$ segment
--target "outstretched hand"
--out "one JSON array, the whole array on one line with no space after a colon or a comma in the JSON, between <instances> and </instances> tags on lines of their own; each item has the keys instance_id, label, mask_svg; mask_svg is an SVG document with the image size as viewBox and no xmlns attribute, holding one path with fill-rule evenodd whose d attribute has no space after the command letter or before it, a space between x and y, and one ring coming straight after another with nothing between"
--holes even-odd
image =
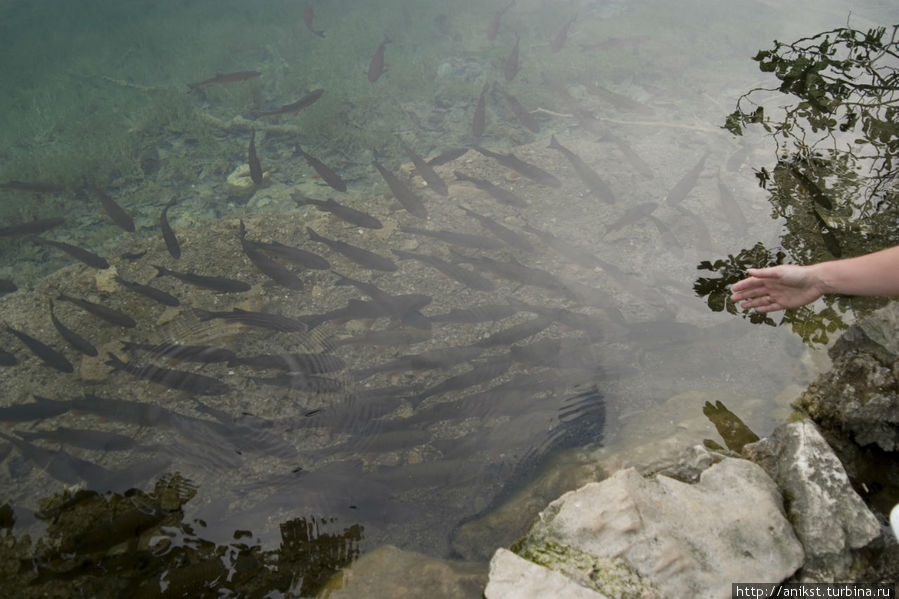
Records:
<instances>
[{"instance_id":1,"label":"outstretched hand","mask_svg":"<svg viewBox=\"0 0 899 599\"><path fill-rule=\"evenodd\" d=\"M824 294L819 281L805 266L789 264L757 269L747 269L750 276L733 285L731 299L735 302L742 301L741 307L745 309L753 308L762 313L797 307L810 303Z\"/></svg>"}]
</instances>

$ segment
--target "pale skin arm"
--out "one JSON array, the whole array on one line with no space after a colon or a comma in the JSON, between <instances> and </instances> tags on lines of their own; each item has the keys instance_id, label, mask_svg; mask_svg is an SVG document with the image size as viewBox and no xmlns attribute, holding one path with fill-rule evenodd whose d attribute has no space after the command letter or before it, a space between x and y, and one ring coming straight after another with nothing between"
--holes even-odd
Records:
<instances>
[{"instance_id":1,"label":"pale skin arm","mask_svg":"<svg viewBox=\"0 0 899 599\"><path fill-rule=\"evenodd\" d=\"M801 306L810 303L825 294L835 294L873 296L899 296L899 246L865 255L846 259L823 262L806 266L784 265L758 269L748 269L749 277L733 285L731 299L735 302L742 301L741 308L754 308L759 312L768 312Z\"/></svg>"}]
</instances>

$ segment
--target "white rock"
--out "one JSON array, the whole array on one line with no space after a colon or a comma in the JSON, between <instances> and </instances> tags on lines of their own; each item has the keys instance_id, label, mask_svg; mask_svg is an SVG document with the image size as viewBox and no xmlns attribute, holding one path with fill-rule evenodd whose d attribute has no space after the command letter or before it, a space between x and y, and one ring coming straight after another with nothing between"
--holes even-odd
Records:
<instances>
[{"instance_id":1,"label":"white rock","mask_svg":"<svg viewBox=\"0 0 899 599\"><path fill-rule=\"evenodd\" d=\"M484 592L485 599L539 599L554 598L577 599L604 599L606 596L577 584L564 575L524 559L512 552L501 548L494 555L490 563L490 580Z\"/></svg>"}]
</instances>

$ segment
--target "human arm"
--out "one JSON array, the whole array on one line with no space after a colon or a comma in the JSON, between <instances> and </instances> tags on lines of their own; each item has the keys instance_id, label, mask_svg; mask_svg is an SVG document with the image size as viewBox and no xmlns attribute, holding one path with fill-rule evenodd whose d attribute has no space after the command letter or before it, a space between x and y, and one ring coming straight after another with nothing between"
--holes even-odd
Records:
<instances>
[{"instance_id":1,"label":"human arm","mask_svg":"<svg viewBox=\"0 0 899 599\"><path fill-rule=\"evenodd\" d=\"M792 265L782 265L758 269L747 269L751 276L733 285L731 299L736 302L741 301L742 308L754 308L760 312L768 312L805 305L825 294L833 293L846 295L887 296L899 295L899 246L856 257L819 263L806 266Z\"/></svg>"}]
</instances>

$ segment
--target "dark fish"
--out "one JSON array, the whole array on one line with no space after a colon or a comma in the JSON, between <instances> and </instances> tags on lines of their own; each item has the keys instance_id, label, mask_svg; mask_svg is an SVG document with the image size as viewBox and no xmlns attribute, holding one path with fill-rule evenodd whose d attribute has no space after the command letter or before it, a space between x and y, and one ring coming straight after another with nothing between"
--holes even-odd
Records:
<instances>
[{"instance_id":1,"label":"dark fish","mask_svg":"<svg viewBox=\"0 0 899 599\"><path fill-rule=\"evenodd\" d=\"M284 370L290 372L300 372L308 374L321 374L341 371L346 365L345 361L336 355L323 354L293 353L295 354L282 354L260 355L249 357L237 357L230 362L230 366L243 365L254 368Z\"/></svg>"},{"instance_id":2,"label":"dark fish","mask_svg":"<svg viewBox=\"0 0 899 599\"><path fill-rule=\"evenodd\" d=\"M322 270L327 270L331 268L330 263L324 258L312 252L299 248L284 245L277 242L268 243L255 241L253 245L258 248L265 251L276 255L284 259L311 269Z\"/></svg>"},{"instance_id":3,"label":"dark fish","mask_svg":"<svg viewBox=\"0 0 899 599\"><path fill-rule=\"evenodd\" d=\"M483 291L493 291L495 287L494 283L477 273L441 259L435 256L414 253L394 249L393 251L400 260L409 259L416 260L432 267L449 277L463 284L472 289Z\"/></svg>"},{"instance_id":4,"label":"dark fish","mask_svg":"<svg viewBox=\"0 0 899 599\"><path fill-rule=\"evenodd\" d=\"M748 226L747 221L733 195L730 188L721 177L719 172L718 183L719 199L722 210L729 221L732 228L736 231L742 232L746 230Z\"/></svg>"},{"instance_id":5,"label":"dark fish","mask_svg":"<svg viewBox=\"0 0 899 599\"><path fill-rule=\"evenodd\" d=\"M392 41L386 36L385 36L383 41L379 45L370 62L368 73L368 79L370 82L374 82L381 76L384 71L385 63L384 57L386 45Z\"/></svg>"},{"instance_id":6,"label":"dark fish","mask_svg":"<svg viewBox=\"0 0 899 599\"><path fill-rule=\"evenodd\" d=\"M24 422L39 421L57 416L68 411L69 407L65 402L41 401L42 398L35 396L36 402L25 403L8 406L0 407L0 422Z\"/></svg>"},{"instance_id":7,"label":"dark fish","mask_svg":"<svg viewBox=\"0 0 899 599\"><path fill-rule=\"evenodd\" d=\"M305 160L327 184L334 189L341 192L346 192L347 188L346 184L338 174L325 164L313 156L304 151L298 143L295 147L294 155L300 154Z\"/></svg>"},{"instance_id":8,"label":"dark fish","mask_svg":"<svg viewBox=\"0 0 899 599\"><path fill-rule=\"evenodd\" d=\"M357 280L338 274L340 278L337 285L352 285L371 298L378 308L375 310L376 316L388 316L418 328L429 329L431 324L417 310L431 302L431 297L422 294L394 295L383 291L373 284Z\"/></svg>"},{"instance_id":9,"label":"dark fish","mask_svg":"<svg viewBox=\"0 0 899 599\"><path fill-rule=\"evenodd\" d=\"M478 100L472 121L472 133L475 138L482 136L486 128L486 95L490 85L485 82Z\"/></svg>"},{"instance_id":10,"label":"dark fish","mask_svg":"<svg viewBox=\"0 0 899 599\"><path fill-rule=\"evenodd\" d=\"M556 188L562 187L561 181L551 174L536 166L521 160L510 153L505 154L495 153L475 145L474 149L483 155L494 159L502 165L540 184Z\"/></svg>"},{"instance_id":11,"label":"dark fish","mask_svg":"<svg viewBox=\"0 0 899 599\"><path fill-rule=\"evenodd\" d=\"M502 204L517 206L526 206L526 202L508 190L483 179L472 177L458 171L453 171L457 179L469 182L473 184L479 189L487 193Z\"/></svg>"},{"instance_id":12,"label":"dark fish","mask_svg":"<svg viewBox=\"0 0 899 599\"><path fill-rule=\"evenodd\" d=\"M301 279L293 272L278 262L270 258L262 251L256 247L253 243L246 240L246 231L244 223L240 219L240 224L239 235L242 247L245 253L254 266L274 281L286 288L299 291L304 289L304 285Z\"/></svg>"},{"instance_id":13,"label":"dark fish","mask_svg":"<svg viewBox=\"0 0 899 599\"><path fill-rule=\"evenodd\" d=\"M694 188L703 169L707 158L711 152L706 151L693 168L682 177L666 196L666 200L669 204L676 205L683 201L692 189Z\"/></svg>"},{"instance_id":14,"label":"dark fish","mask_svg":"<svg viewBox=\"0 0 899 599\"><path fill-rule=\"evenodd\" d=\"M89 487L95 488L103 486L113 473L103 467L73 456L62 450L48 450L0 432L0 437L13 444L24 458L33 463L52 477L64 483L71 484L87 481Z\"/></svg>"},{"instance_id":15,"label":"dark fish","mask_svg":"<svg viewBox=\"0 0 899 599\"><path fill-rule=\"evenodd\" d=\"M311 240L326 244L332 249L343 255L363 268L391 272L396 271L397 267L395 263L389 259L370 251L347 243L339 240L334 240L326 238L318 234L308 226L306 229Z\"/></svg>"},{"instance_id":16,"label":"dark fish","mask_svg":"<svg viewBox=\"0 0 899 599\"><path fill-rule=\"evenodd\" d=\"M413 227L399 227L402 232L430 237L455 245L474 249L491 250L504 248L503 243L498 240L478 235L442 230L430 230Z\"/></svg>"},{"instance_id":17,"label":"dark fish","mask_svg":"<svg viewBox=\"0 0 899 599\"><path fill-rule=\"evenodd\" d=\"M255 143L255 130L253 130L251 134L251 138L248 149L248 162L250 173L250 177L254 184L258 186L262 184L263 180L263 172L260 161L257 154Z\"/></svg>"},{"instance_id":18,"label":"dark fish","mask_svg":"<svg viewBox=\"0 0 899 599\"><path fill-rule=\"evenodd\" d=\"M231 350L205 345L184 345L172 343L149 344L143 343L123 342L123 347L129 350L136 349L150 352L154 355L167 359L179 360L203 363L229 362L238 356Z\"/></svg>"},{"instance_id":19,"label":"dark fish","mask_svg":"<svg viewBox=\"0 0 899 599\"><path fill-rule=\"evenodd\" d=\"M277 109L269 111L265 111L254 113L253 117L279 116L296 113L301 110L313 104L320 98L323 93L323 89L317 89L309 92L299 100L290 104L284 105Z\"/></svg>"},{"instance_id":20,"label":"dark fish","mask_svg":"<svg viewBox=\"0 0 899 599\"><path fill-rule=\"evenodd\" d=\"M290 196L300 204L311 204L321 211L326 211L331 213L345 221L360 227L375 229L381 229L383 225L378 219L365 212L354 209L341 204L331 199L324 201L311 198L304 196L297 191Z\"/></svg>"},{"instance_id":21,"label":"dark fish","mask_svg":"<svg viewBox=\"0 0 899 599\"><path fill-rule=\"evenodd\" d=\"M227 73L223 74L219 73L214 77L203 81L187 84L192 89L197 89L216 85L220 85L244 81L255 78L260 76L260 73L255 71L238 71L240 72Z\"/></svg>"},{"instance_id":22,"label":"dark fish","mask_svg":"<svg viewBox=\"0 0 899 599\"><path fill-rule=\"evenodd\" d=\"M598 97L602 100L610 104L618 110L638 113L643 114L650 114L654 111L649 107L625 95L610 90L595 83L586 87L587 91Z\"/></svg>"},{"instance_id":23,"label":"dark fish","mask_svg":"<svg viewBox=\"0 0 899 599\"><path fill-rule=\"evenodd\" d=\"M194 312L202 322L215 319L232 321L248 326L268 329L280 332L305 332L308 328L306 324L299 320L280 315L262 312L246 311L235 307L232 311L228 312L221 311L217 312L195 309Z\"/></svg>"},{"instance_id":24,"label":"dark fish","mask_svg":"<svg viewBox=\"0 0 899 599\"><path fill-rule=\"evenodd\" d=\"M399 140L405 152L415 166L416 171L427 183L430 189L442 196L447 196L448 192L447 185L431 166L407 144L400 138Z\"/></svg>"},{"instance_id":25,"label":"dark fish","mask_svg":"<svg viewBox=\"0 0 899 599\"><path fill-rule=\"evenodd\" d=\"M553 322L552 319L544 316L537 316L536 318L497 332L473 344L478 347L493 347L501 345L507 346L537 334L545 329Z\"/></svg>"},{"instance_id":26,"label":"dark fish","mask_svg":"<svg viewBox=\"0 0 899 599\"><path fill-rule=\"evenodd\" d=\"M355 336L329 340L328 344L330 348L334 348L346 345L379 346L392 346L396 345L405 346L411 345L429 340L432 336L431 332L426 330L402 328L390 328L390 329L370 331L360 336Z\"/></svg>"},{"instance_id":27,"label":"dark fish","mask_svg":"<svg viewBox=\"0 0 899 599\"><path fill-rule=\"evenodd\" d=\"M548 147L562 152L572 165L575 171L582 180L597 198L603 199L609 203L615 203L615 197L607 183L601 179L597 173L590 167L578 156L563 146L552 135L550 144Z\"/></svg>"},{"instance_id":28,"label":"dark fish","mask_svg":"<svg viewBox=\"0 0 899 599\"><path fill-rule=\"evenodd\" d=\"M65 252L74 258L93 268L101 269L105 269L109 267L108 261L104 258L94 253L79 247L63 242L55 241L37 237L35 239L44 244L48 245Z\"/></svg>"},{"instance_id":29,"label":"dark fish","mask_svg":"<svg viewBox=\"0 0 899 599\"><path fill-rule=\"evenodd\" d=\"M59 217L57 218L37 219L32 221L4 227L0 227L0 238L5 237L19 237L28 235L39 234L56 227L65 222L64 218Z\"/></svg>"},{"instance_id":30,"label":"dark fish","mask_svg":"<svg viewBox=\"0 0 899 599\"><path fill-rule=\"evenodd\" d=\"M482 305L464 309L454 308L449 313L431 316L430 321L435 322L464 323L475 323L496 321L504 319L517 313L519 311L514 307L507 304L500 304L496 305Z\"/></svg>"},{"instance_id":31,"label":"dark fish","mask_svg":"<svg viewBox=\"0 0 899 599\"><path fill-rule=\"evenodd\" d=\"M105 211L114 223L127 232L135 232L135 227L132 217L117 203L108 194L95 187L91 189L99 199Z\"/></svg>"},{"instance_id":32,"label":"dark fish","mask_svg":"<svg viewBox=\"0 0 899 599\"><path fill-rule=\"evenodd\" d=\"M115 281L134 292L139 293L162 304L170 306L179 306L180 302L177 298L168 293L154 287L127 280L120 276L116 276Z\"/></svg>"},{"instance_id":33,"label":"dark fish","mask_svg":"<svg viewBox=\"0 0 899 599\"><path fill-rule=\"evenodd\" d=\"M460 206L465 213L469 216L476 219L495 236L510 246L526 251L533 251L533 246L525 236L510 229L488 217L479 214L463 206Z\"/></svg>"},{"instance_id":34,"label":"dark fish","mask_svg":"<svg viewBox=\"0 0 899 599\"><path fill-rule=\"evenodd\" d=\"M314 15L312 6L307 5L304 9L304 22L308 30L315 35L319 37L325 38L324 31L314 29L313 25L313 21Z\"/></svg>"},{"instance_id":35,"label":"dark fish","mask_svg":"<svg viewBox=\"0 0 899 599\"><path fill-rule=\"evenodd\" d=\"M6 330L18 337L33 353L47 365L59 371L69 373L74 371L73 365L59 352L51 347L25 333L6 326Z\"/></svg>"},{"instance_id":36,"label":"dark fish","mask_svg":"<svg viewBox=\"0 0 899 599\"><path fill-rule=\"evenodd\" d=\"M181 250L180 245L167 219L167 212L170 207L175 204L176 199L174 198L168 202L161 213L160 222L161 231L168 251L174 259L179 259L181 255Z\"/></svg>"},{"instance_id":37,"label":"dark fish","mask_svg":"<svg viewBox=\"0 0 899 599\"><path fill-rule=\"evenodd\" d=\"M200 395L222 395L230 392L229 386L218 379L211 377L194 373L150 365L139 366L125 363L114 354L108 353L110 359L105 363L118 370L122 370L139 378L145 379L170 388L186 391Z\"/></svg>"},{"instance_id":38,"label":"dark fish","mask_svg":"<svg viewBox=\"0 0 899 599\"><path fill-rule=\"evenodd\" d=\"M502 92L506 101L513 113L521 124L534 133L539 133L539 125L536 120L529 111L526 110L516 98L503 89Z\"/></svg>"},{"instance_id":39,"label":"dark fish","mask_svg":"<svg viewBox=\"0 0 899 599\"><path fill-rule=\"evenodd\" d=\"M657 218L649 214L648 219L655 225L662 239L662 246L674 253L678 256L682 256L683 250L676 237L667 225ZM705 239L706 243L701 246L711 252L711 242L707 231L702 226L701 228L705 235ZM698 235L696 235L697 241L703 238L702 232Z\"/></svg>"},{"instance_id":40,"label":"dark fish","mask_svg":"<svg viewBox=\"0 0 899 599\"><path fill-rule=\"evenodd\" d=\"M516 40L512 50L504 63L504 76L507 82L513 80L520 68L519 55L519 48L520 36L516 31Z\"/></svg>"},{"instance_id":41,"label":"dark fish","mask_svg":"<svg viewBox=\"0 0 899 599\"><path fill-rule=\"evenodd\" d=\"M450 391L462 389L487 382L500 376L508 370L512 363L511 355L492 356L480 364L473 366L470 370L446 379L442 382L427 389L418 394L413 403L416 405L428 397Z\"/></svg>"},{"instance_id":42,"label":"dark fish","mask_svg":"<svg viewBox=\"0 0 899 599\"><path fill-rule=\"evenodd\" d=\"M461 147L459 148L454 148L447 150L428 160L428 164L432 166L439 166L455 160L465 154L468 150L468 148Z\"/></svg>"},{"instance_id":43,"label":"dark fish","mask_svg":"<svg viewBox=\"0 0 899 599\"><path fill-rule=\"evenodd\" d=\"M487 39L491 41L495 40L498 34L501 18L505 12L515 5L515 0L511 0L509 4L495 12L488 25L487 32Z\"/></svg>"},{"instance_id":44,"label":"dark fish","mask_svg":"<svg viewBox=\"0 0 899 599\"><path fill-rule=\"evenodd\" d=\"M318 393L324 393L335 392L343 390L344 386L343 382L332 378L302 373L283 373L272 377L265 378L257 377L251 377L251 380L257 383L289 388Z\"/></svg>"},{"instance_id":45,"label":"dark fish","mask_svg":"<svg viewBox=\"0 0 899 599\"><path fill-rule=\"evenodd\" d=\"M128 328L132 328L136 326L136 322L130 316L112 308L82 299L69 296L61 293L57 299L69 302L94 315L112 324Z\"/></svg>"},{"instance_id":46,"label":"dark fish","mask_svg":"<svg viewBox=\"0 0 899 599\"><path fill-rule=\"evenodd\" d=\"M37 193L59 193L65 190L64 186L57 184L45 182L30 182L10 181L8 182L0 183L0 190L19 191Z\"/></svg>"},{"instance_id":47,"label":"dark fish","mask_svg":"<svg viewBox=\"0 0 899 599\"><path fill-rule=\"evenodd\" d=\"M0 296L17 291L19 289L12 280L8 279L0 279Z\"/></svg>"},{"instance_id":48,"label":"dark fish","mask_svg":"<svg viewBox=\"0 0 899 599\"><path fill-rule=\"evenodd\" d=\"M54 313L54 307L52 299L49 299L49 306L51 321L62 337L74 348L85 355L92 356L97 356L98 352L94 346L80 335L62 324L57 318Z\"/></svg>"},{"instance_id":49,"label":"dark fish","mask_svg":"<svg viewBox=\"0 0 899 599\"><path fill-rule=\"evenodd\" d=\"M153 265L156 269L159 276L172 276L190 284L220 292L241 292L250 290L252 286L247 283L222 277L200 275L188 272L179 272L173 271L161 266Z\"/></svg>"},{"instance_id":50,"label":"dark fish","mask_svg":"<svg viewBox=\"0 0 899 599\"><path fill-rule=\"evenodd\" d=\"M0 349L0 366L13 366L18 364L18 360L15 355L5 350Z\"/></svg>"},{"instance_id":51,"label":"dark fish","mask_svg":"<svg viewBox=\"0 0 899 599\"><path fill-rule=\"evenodd\" d=\"M548 246L552 248L562 256L572 262L588 269L593 269L600 265L598 259L586 248L572 243L567 240L546 231L539 230L525 224L524 229L536 235Z\"/></svg>"},{"instance_id":52,"label":"dark fish","mask_svg":"<svg viewBox=\"0 0 899 599\"><path fill-rule=\"evenodd\" d=\"M367 368L354 371L353 375L357 382L378 373L409 370L423 370L447 368L463 362L471 360L483 353L483 348L468 346L466 347L454 347L431 350L418 354L402 356L389 362Z\"/></svg>"},{"instance_id":53,"label":"dark fish","mask_svg":"<svg viewBox=\"0 0 899 599\"><path fill-rule=\"evenodd\" d=\"M27 442L39 439L43 439L56 443L70 445L96 451L117 451L138 448L138 443L131 437L117 433L106 431L86 429L73 429L65 427L58 427L55 429L30 432L14 430L15 434Z\"/></svg>"},{"instance_id":54,"label":"dark fish","mask_svg":"<svg viewBox=\"0 0 899 599\"><path fill-rule=\"evenodd\" d=\"M613 232L635 223L652 214L659 205L655 202L644 202L635 205L625 211L621 216L608 226L603 236L604 237Z\"/></svg>"},{"instance_id":55,"label":"dark fish","mask_svg":"<svg viewBox=\"0 0 899 599\"><path fill-rule=\"evenodd\" d=\"M558 53L566 44L568 32L570 27L576 19L576 15L566 22L566 23L556 35L551 45L551 53Z\"/></svg>"},{"instance_id":56,"label":"dark fish","mask_svg":"<svg viewBox=\"0 0 899 599\"><path fill-rule=\"evenodd\" d=\"M544 288L565 293L569 293L566 286L556 277L550 273L540 269L525 266L513 259L509 261L500 261L485 257L469 257L459 256L460 261L482 267L504 278L520 283Z\"/></svg>"},{"instance_id":57,"label":"dark fish","mask_svg":"<svg viewBox=\"0 0 899 599\"><path fill-rule=\"evenodd\" d=\"M625 140L606 131L603 136L614 143L627 160L644 176L651 179L654 175L652 168L641 158Z\"/></svg>"},{"instance_id":58,"label":"dark fish","mask_svg":"<svg viewBox=\"0 0 899 599\"><path fill-rule=\"evenodd\" d=\"M808 177L809 176L794 165L790 165L788 170L799 182L804 190L808 193L815 202L827 210L833 210L833 204L831 199L824 194L819 186Z\"/></svg>"},{"instance_id":59,"label":"dark fish","mask_svg":"<svg viewBox=\"0 0 899 599\"><path fill-rule=\"evenodd\" d=\"M408 185L378 162L374 160L373 164L384 179L390 189L392 194L409 213L419 218L427 218L427 211L423 202Z\"/></svg>"}]
</instances>

